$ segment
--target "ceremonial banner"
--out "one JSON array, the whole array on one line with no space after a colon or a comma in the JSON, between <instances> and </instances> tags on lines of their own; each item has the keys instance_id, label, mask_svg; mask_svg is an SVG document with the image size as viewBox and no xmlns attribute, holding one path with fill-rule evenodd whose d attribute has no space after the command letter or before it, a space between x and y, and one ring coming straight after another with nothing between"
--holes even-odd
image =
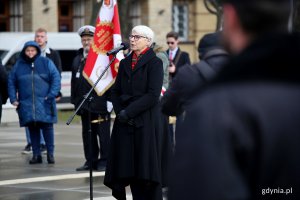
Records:
<instances>
[{"instance_id":1,"label":"ceremonial banner","mask_svg":"<svg viewBox=\"0 0 300 200\"><path fill-rule=\"evenodd\" d=\"M113 56L107 56L106 52L120 45L122 41L121 40L121 33L120 29L119 16L117 4L117 0L103 0L103 2L98 16L96 22L94 38L94 41L88 54L86 64L83 71L83 75L89 82L92 86L96 82L106 67L109 63ZM106 90L108 90L114 82L115 78L117 74L120 60L124 58L123 52L121 51L117 53L116 58L95 88L96 93L100 96L104 94Z\"/></svg>"}]
</instances>

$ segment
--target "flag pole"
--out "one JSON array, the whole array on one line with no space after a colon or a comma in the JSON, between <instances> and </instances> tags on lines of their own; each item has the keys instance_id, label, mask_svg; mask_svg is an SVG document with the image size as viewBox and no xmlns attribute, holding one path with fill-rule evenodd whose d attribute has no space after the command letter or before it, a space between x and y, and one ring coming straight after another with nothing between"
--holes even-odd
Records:
<instances>
[{"instance_id":1,"label":"flag pole","mask_svg":"<svg viewBox=\"0 0 300 200\"><path fill-rule=\"evenodd\" d=\"M81 108L85 103L86 102L90 103L93 99L90 95L104 75L116 58L116 54L114 54L113 57L109 63L98 78L97 80L89 91L86 95L84 95L83 99L80 104L75 111L72 116L71 115L66 123L68 125L70 125L74 118ZM89 122L88 133L89 141L90 145L89 146L89 172L90 190L90 200L93 200L93 173L92 168L93 164L92 157L92 139L91 135L92 133L91 129L91 125ZM90 122L91 120L90 111L88 111L88 116Z\"/></svg>"}]
</instances>

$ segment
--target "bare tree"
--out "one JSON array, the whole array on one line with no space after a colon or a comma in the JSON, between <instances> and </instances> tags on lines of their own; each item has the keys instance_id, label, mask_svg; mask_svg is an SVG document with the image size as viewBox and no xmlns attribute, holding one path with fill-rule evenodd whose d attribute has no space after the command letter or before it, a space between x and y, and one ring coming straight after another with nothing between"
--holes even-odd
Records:
<instances>
[{"instance_id":1,"label":"bare tree","mask_svg":"<svg viewBox=\"0 0 300 200\"><path fill-rule=\"evenodd\" d=\"M222 15L223 15L222 11L222 7L220 3L220 0L204 0L204 4L207 10L211 13L215 15L216 15L217 19L216 30L220 30L222 27Z\"/></svg>"},{"instance_id":2,"label":"bare tree","mask_svg":"<svg viewBox=\"0 0 300 200\"><path fill-rule=\"evenodd\" d=\"M127 36L128 36L131 30L132 26L130 18L130 6L134 1L136 2L137 0L117 0L119 13L120 27L121 25L122 40L127 40ZM101 6L103 0L92 0L92 5L93 5L92 9L92 13L90 21L90 24L94 24L96 23L96 19Z\"/></svg>"},{"instance_id":3,"label":"bare tree","mask_svg":"<svg viewBox=\"0 0 300 200\"><path fill-rule=\"evenodd\" d=\"M93 25L97 24L96 23L97 16L99 12L101 6L102 0L100 2L97 0L92 0L92 12L90 20L90 24Z\"/></svg>"},{"instance_id":4,"label":"bare tree","mask_svg":"<svg viewBox=\"0 0 300 200\"><path fill-rule=\"evenodd\" d=\"M124 41L126 41L128 40L127 36L129 35L132 28L132 23L130 15L130 8L131 6L134 2L134 0L118 0L119 13L120 17L120 24L123 38L122 36L122 40Z\"/></svg>"},{"instance_id":5,"label":"bare tree","mask_svg":"<svg viewBox=\"0 0 300 200\"><path fill-rule=\"evenodd\" d=\"M289 22L289 30L297 31L300 32L300 1L298 0L290 0L291 4L291 18ZM216 30L220 30L222 27L222 7L220 3L220 0L204 0L204 4L207 10L211 13L217 16L217 23Z\"/></svg>"}]
</instances>

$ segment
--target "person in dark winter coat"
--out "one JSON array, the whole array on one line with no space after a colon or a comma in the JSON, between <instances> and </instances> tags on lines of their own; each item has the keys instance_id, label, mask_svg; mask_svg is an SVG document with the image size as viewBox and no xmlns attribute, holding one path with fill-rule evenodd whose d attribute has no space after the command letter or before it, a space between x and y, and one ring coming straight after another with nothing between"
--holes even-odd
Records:
<instances>
[{"instance_id":1,"label":"person in dark winter coat","mask_svg":"<svg viewBox=\"0 0 300 200\"><path fill-rule=\"evenodd\" d=\"M198 48L200 62L192 65L187 65L181 68L174 79L170 87L165 93L162 99L162 112L167 115L174 116L182 114L184 111L185 104L187 104L195 93L201 89L206 82L213 78L226 62L229 57L228 53L222 48L220 41L220 31L215 33L210 33L203 36L199 43Z\"/></svg>"},{"instance_id":2,"label":"person in dark winter coat","mask_svg":"<svg viewBox=\"0 0 300 200\"><path fill-rule=\"evenodd\" d=\"M158 58L150 47L155 33L147 26L140 25L133 28L130 36L129 36L132 53L121 61L117 77L114 85L112 89L112 100L115 111L117 115L112 132L110 146L110 152L105 175L104 184L112 189L113 196L117 199L126 199L126 194L125 187L129 185L134 199L162 200L162 187L164 183L162 179L162 145L161 143L163 135L160 123L159 99L163 81L163 66L162 61Z\"/></svg>"},{"instance_id":3,"label":"person in dark winter coat","mask_svg":"<svg viewBox=\"0 0 300 200\"><path fill-rule=\"evenodd\" d=\"M194 199L207 199L211 200L230 199L300 199L300 167L300 122L300 72L299 67L300 37L298 33L288 33L287 27L290 14L290 1L282 0L223 0L224 23L223 30L223 38L228 51L234 55L219 73L217 77L196 97L193 104L187 108L185 121L183 126L182 135L178 141L175 159L182 162L174 162L170 179L169 200Z\"/></svg>"},{"instance_id":4,"label":"person in dark winter coat","mask_svg":"<svg viewBox=\"0 0 300 200\"><path fill-rule=\"evenodd\" d=\"M2 61L0 58L0 122L1 124L2 107L2 105L6 103L8 97L7 86L7 73L3 65L2 66Z\"/></svg>"},{"instance_id":5,"label":"person in dark winter coat","mask_svg":"<svg viewBox=\"0 0 300 200\"><path fill-rule=\"evenodd\" d=\"M109 90L103 96L98 96L96 92L92 90L91 97L93 98L90 102L86 101L82 108L79 111L78 115L80 115L82 124L82 132L83 146L85 159L85 163L81 166L75 169L78 171L90 170L89 133L89 127L91 128L92 134L92 156L92 168L98 171L104 171L105 169L109 149L110 131L110 114L107 108L107 101L109 98ZM72 67L71 90L71 102L75 107L76 110L85 96L93 86L84 78L82 73L85 65L88 52L92 43L95 30L94 26L87 25L82 27L78 31L78 33L81 38L83 48L79 49L77 54L73 61ZM93 120L98 120L98 123L92 123ZM91 118L89 120L89 114Z\"/></svg>"},{"instance_id":6,"label":"person in dark winter coat","mask_svg":"<svg viewBox=\"0 0 300 200\"><path fill-rule=\"evenodd\" d=\"M40 131L42 128L47 150L47 159L49 164L54 164L54 134L53 123L57 123L57 115L55 98L60 89L60 76L58 71L51 60L40 56L41 51L37 43L33 41L30 41L25 43L19 58L9 74L8 85L9 98L12 104L17 107L17 111L19 116L20 127L28 126L32 143L33 152L33 156L29 163L32 164L42 163L42 159L40 149Z\"/></svg>"}]
</instances>

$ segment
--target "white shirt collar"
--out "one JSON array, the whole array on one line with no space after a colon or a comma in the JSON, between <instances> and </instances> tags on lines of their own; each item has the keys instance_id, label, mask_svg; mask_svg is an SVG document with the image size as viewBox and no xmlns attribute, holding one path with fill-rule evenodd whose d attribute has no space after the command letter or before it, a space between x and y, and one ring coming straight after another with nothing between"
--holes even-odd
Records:
<instances>
[{"instance_id":1,"label":"white shirt collar","mask_svg":"<svg viewBox=\"0 0 300 200\"><path fill-rule=\"evenodd\" d=\"M45 48L41 49L41 55L44 57L46 57L46 54L50 54L51 53L50 49L46 44Z\"/></svg>"},{"instance_id":2,"label":"white shirt collar","mask_svg":"<svg viewBox=\"0 0 300 200\"><path fill-rule=\"evenodd\" d=\"M172 60L173 60L178 50L178 47L177 47L173 50L169 50L169 55L170 53L171 51L172 53Z\"/></svg>"}]
</instances>

